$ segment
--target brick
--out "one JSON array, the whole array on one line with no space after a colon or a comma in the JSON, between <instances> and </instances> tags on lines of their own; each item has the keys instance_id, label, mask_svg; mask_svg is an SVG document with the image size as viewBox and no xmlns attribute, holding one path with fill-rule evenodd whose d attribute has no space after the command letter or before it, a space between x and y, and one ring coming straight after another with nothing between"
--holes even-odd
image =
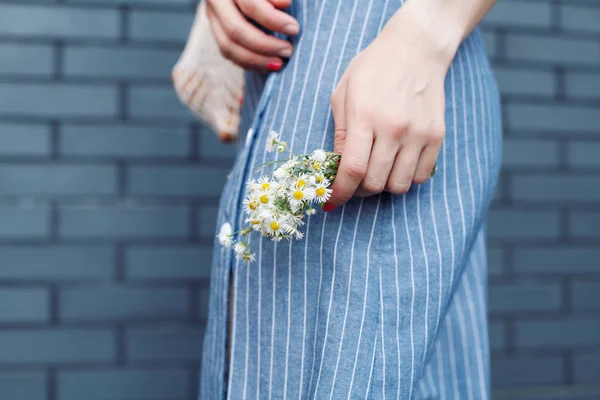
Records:
<instances>
[{"instance_id":1,"label":"brick","mask_svg":"<svg viewBox=\"0 0 600 400\"><path fill-rule=\"evenodd\" d=\"M47 76L53 73L53 52L51 47L42 45L6 44L0 44L0 58L2 62L0 65L0 74L14 74L16 75L27 74Z\"/></svg>"},{"instance_id":2,"label":"brick","mask_svg":"<svg viewBox=\"0 0 600 400\"><path fill-rule=\"evenodd\" d=\"M558 311L561 306L561 288L559 283L536 283L522 282L514 284L492 284L489 288L489 311L492 313L506 313L525 312L548 311Z\"/></svg>"},{"instance_id":3,"label":"brick","mask_svg":"<svg viewBox=\"0 0 600 400\"><path fill-rule=\"evenodd\" d=\"M567 73L565 76L565 87L567 96L573 98L579 98L600 99L600 91L597 90L600 86L600 74L578 73Z\"/></svg>"},{"instance_id":4,"label":"brick","mask_svg":"<svg viewBox=\"0 0 600 400\"><path fill-rule=\"evenodd\" d=\"M525 348L565 348L581 346L600 346L600 319L592 317L569 317L559 320L527 321L520 321L516 323L516 342L518 347Z\"/></svg>"},{"instance_id":5,"label":"brick","mask_svg":"<svg viewBox=\"0 0 600 400\"><path fill-rule=\"evenodd\" d=\"M102 78L120 78L133 80L151 78L155 79L170 80L171 70L181 53L180 50L145 49L126 47L77 47L66 47L64 58L64 71L67 76Z\"/></svg>"},{"instance_id":6,"label":"brick","mask_svg":"<svg viewBox=\"0 0 600 400\"><path fill-rule=\"evenodd\" d=\"M503 144L503 167L508 168L552 167L557 167L559 163L559 146L555 141L545 140L533 140L506 138Z\"/></svg>"},{"instance_id":7,"label":"brick","mask_svg":"<svg viewBox=\"0 0 600 400\"><path fill-rule=\"evenodd\" d=\"M108 86L55 83L41 83L37 84L21 83L0 83L0 113L8 114L51 118L68 117L115 117L117 112L117 91L115 87Z\"/></svg>"},{"instance_id":8,"label":"brick","mask_svg":"<svg viewBox=\"0 0 600 400\"><path fill-rule=\"evenodd\" d=\"M506 55L508 59L517 60L530 61L539 63L557 65L600 65L600 43L593 40L581 39L570 39L555 37L543 37L512 34L506 34Z\"/></svg>"},{"instance_id":9,"label":"brick","mask_svg":"<svg viewBox=\"0 0 600 400\"><path fill-rule=\"evenodd\" d=\"M13 156L48 156L50 153L50 132L47 126L41 125L34 125L14 124L0 123L0 143L3 143L0 147L0 157Z\"/></svg>"},{"instance_id":10,"label":"brick","mask_svg":"<svg viewBox=\"0 0 600 400\"><path fill-rule=\"evenodd\" d=\"M187 399L190 385L190 375L187 369L168 367L155 368L99 369L84 371L60 371L58 375L58 400L81 400L134 399L154 400L177 399Z\"/></svg>"},{"instance_id":11,"label":"brick","mask_svg":"<svg viewBox=\"0 0 600 400\"><path fill-rule=\"evenodd\" d=\"M516 273L533 274L557 274L564 275L594 273L598 273L598 261L600 258L600 249L595 248L558 246L545 248L541 247L526 248L517 248L515 251L515 259L514 264Z\"/></svg>"},{"instance_id":12,"label":"brick","mask_svg":"<svg viewBox=\"0 0 600 400\"><path fill-rule=\"evenodd\" d=\"M196 327L180 327L161 326L155 327L129 329L126 332L126 343L127 359L133 362L142 361L185 361L198 362L200 353L202 355L203 330Z\"/></svg>"},{"instance_id":13,"label":"brick","mask_svg":"<svg viewBox=\"0 0 600 400\"><path fill-rule=\"evenodd\" d=\"M209 161L215 159L224 160L231 160L232 163L238 149L238 146L221 142L213 131L206 127L202 127L199 133L200 135L198 142L198 153L201 159Z\"/></svg>"},{"instance_id":14,"label":"brick","mask_svg":"<svg viewBox=\"0 0 600 400\"><path fill-rule=\"evenodd\" d=\"M189 11L177 13L173 13L152 11L140 11L136 10L131 13L130 20L130 37L135 40L148 40L177 41L182 42L187 39L193 21L194 13Z\"/></svg>"},{"instance_id":15,"label":"brick","mask_svg":"<svg viewBox=\"0 0 600 400\"><path fill-rule=\"evenodd\" d=\"M506 349L506 339L504 323L500 322L491 322L489 326L490 346L493 351L500 351Z\"/></svg>"},{"instance_id":16,"label":"brick","mask_svg":"<svg viewBox=\"0 0 600 400\"><path fill-rule=\"evenodd\" d=\"M488 245L487 251L488 267L488 273L490 277L496 277L500 276L504 274L505 256L504 250L500 247Z\"/></svg>"},{"instance_id":17,"label":"brick","mask_svg":"<svg viewBox=\"0 0 600 400\"><path fill-rule=\"evenodd\" d=\"M48 207L42 206L37 206L33 207L27 206L0 206L0 221L3 221L0 225L0 239L24 239L43 238L48 236L50 232L50 211Z\"/></svg>"},{"instance_id":18,"label":"brick","mask_svg":"<svg viewBox=\"0 0 600 400\"><path fill-rule=\"evenodd\" d=\"M597 203L600 199L600 176L596 175L591 175L563 174L559 175L537 174L529 174L525 175L518 175L513 177L510 194L512 199L519 200L545 202L568 202Z\"/></svg>"},{"instance_id":19,"label":"brick","mask_svg":"<svg viewBox=\"0 0 600 400\"><path fill-rule=\"evenodd\" d=\"M129 186L130 195L153 196L214 196L214 194L220 192L224 184L228 170L224 168L187 166L131 166L128 172Z\"/></svg>"},{"instance_id":20,"label":"brick","mask_svg":"<svg viewBox=\"0 0 600 400\"><path fill-rule=\"evenodd\" d=\"M197 218L198 222L197 227L198 230L197 235L205 237L214 237L217 233L216 231L217 227L218 207L210 205L202 205L197 211Z\"/></svg>"},{"instance_id":21,"label":"brick","mask_svg":"<svg viewBox=\"0 0 600 400\"><path fill-rule=\"evenodd\" d=\"M491 59L498 57L498 50L496 44L496 34L492 31L487 30L483 30L482 35L488 55Z\"/></svg>"},{"instance_id":22,"label":"brick","mask_svg":"<svg viewBox=\"0 0 600 400\"><path fill-rule=\"evenodd\" d=\"M133 86L130 90L130 115L134 118L177 118L191 121L195 118L187 108L180 103L173 88L170 84L169 86L145 87Z\"/></svg>"},{"instance_id":23,"label":"brick","mask_svg":"<svg viewBox=\"0 0 600 400\"><path fill-rule=\"evenodd\" d=\"M550 3L546 2L525 2L520 0L512 1L511 0L496 3L495 5L486 16L484 20L487 25L492 25L496 26L509 27L515 26L533 28L550 28L552 21Z\"/></svg>"},{"instance_id":24,"label":"brick","mask_svg":"<svg viewBox=\"0 0 600 400\"><path fill-rule=\"evenodd\" d=\"M61 6L54 4L50 6L3 4L0 16L0 35L51 37L68 38L72 37L87 38L119 38L120 18L117 10L103 9L87 9Z\"/></svg>"},{"instance_id":25,"label":"brick","mask_svg":"<svg viewBox=\"0 0 600 400\"><path fill-rule=\"evenodd\" d=\"M65 125L61 130L61 136L59 151L62 156L97 157L137 158L143 157L152 158L180 158L188 156L189 134L187 130L181 127L148 127L128 125Z\"/></svg>"},{"instance_id":26,"label":"brick","mask_svg":"<svg viewBox=\"0 0 600 400\"><path fill-rule=\"evenodd\" d=\"M197 297L197 313L196 317L201 320L206 320L208 317L208 313L210 298L210 290L207 288L203 288L198 290Z\"/></svg>"},{"instance_id":27,"label":"brick","mask_svg":"<svg viewBox=\"0 0 600 400\"><path fill-rule=\"evenodd\" d=\"M535 211L529 210L525 211L521 211L513 209L492 209L489 214L489 220L488 224L489 234L491 238L514 241L525 239L548 238L557 238L560 233L560 217L557 211Z\"/></svg>"},{"instance_id":28,"label":"brick","mask_svg":"<svg viewBox=\"0 0 600 400\"><path fill-rule=\"evenodd\" d=\"M573 358L574 370L573 374L575 383L596 383L600 381L600 352L594 351L596 352L588 352L580 354L575 354Z\"/></svg>"},{"instance_id":29,"label":"brick","mask_svg":"<svg viewBox=\"0 0 600 400\"><path fill-rule=\"evenodd\" d=\"M53 244L52 246L0 246L0 260L2 260L2 268L0 268L0 281L35 281L56 282L108 280L114 275L115 250L109 246L70 246Z\"/></svg>"},{"instance_id":30,"label":"brick","mask_svg":"<svg viewBox=\"0 0 600 400\"><path fill-rule=\"evenodd\" d=\"M523 386L544 385L559 384L564 383L564 373L565 369L564 360L559 356L543 356L531 357L521 356L513 357L497 356L492 359L492 370L494 381L494 387L501 388L509 388Z\"/></svg>"},{"instance_id":31,"label":"brick","mask_svg":"<svg viewBox=\"0 0 600 400\"><path fill-rule=\"evenodd\" d=\"M593 237L597 238L600 237L600 212L571 212L569 220L569 231L571 236L578 237Z\"/></svg>"},{"instance_id":32,"label":"brick","mask_svg":"<svg viewBox=\"0 0 600 400\"><path fill-rule=\"evenodd\" d=\"M4 289L0 288L0 323L44 322L50 319L49 292L45 289L21 288L15 289Z\"/></svg>"},{"instance_id":33,"label":"brick","mask_svg":"<svg viewBox=\"0 0 600 400\"><path fill-rule=\"evenodd\" d=\"M594 142L572 142L567 144L567 153L568 165L572 167L600 167L600 143Z\"/></svg>"},{"instance_id":34,"label":"brick","mask_svg":"<svg viewBox=\"0 0 600 400\"><path fill-rule=\"evenodd\" d=\"M0 330L0 363L7 364L29 364L84 363L109 362L114 361L115 351L115 342L114 333L107 329L47 329L43 330Z\"/></svg>"},{"instance_id":35,"label":"brick","mask_svg":"<svg viewBox=\"0 0 600 400\"><path fill-rule=\"evenodd\" d=\"M177 288L121 286L106 285L102 286L84 286L60 289L60 317L65 321L127 320L170 318L181 318L186 316L188 311L188 293L185 287Z\"/></svg>"},{"instance_id":36,"label":"brick","mask_svg":"<svg viewBox=\"0 0 600 400\"><path fill-rule=\"evenodd\" d=\"M34 165L0 165L0 180L3 186L0 190L2 195L17 196L37 195L46 196L77 195L115 195L117 188L117 172L115 166L93 165L65 165L38 164Z\"/></svg>"},{"instance_id":37,"label":"brick","mask_svg":"<svg viewBox=\"0 0 600 400\"><path fill-rule=\"evenodd\" d=\"M600 309L600 281L592 281L590 282L573 282L571 288L571 294L572 298L571 302L573 308L582 310L591 309Z\"/></svg>"},{"instance_id":38,"label":"brick","mask_svg":"<svg viewBox=\"0 0 600 400\"><path fill-rule=\"evenodd\" d=\"M592 7L588 7L574 6L563 4L561 8L561 26L564 30L583 31L595 33L600 33L600 9Z\"/></svg>"},{"instance_id":39,"label":"brick","mask_svg":"<svg viewBox=\"0 0 600 400\"><path fill-rule=\"evenodd\" d=\"M46 400L47 382L47 376L42 372L2 372L0 375L0 398L7 400L17 400L21 399L26 400Z\"/></svg>"},{"instance_id":40,"label":"brick","mask_svg":"<svg viewBox=\"0 0 600 400\"><path fill-rule=\"evenodd\" d=\"M494 71L501 93L508 96L513 95L529 95L546 96L551 97L555 95L555 78L552 72L548 71L530 70L502 67L495 67Z\"/></svg>"},{"instance_id":41,"label":"brick","mask_svg":"<svg viewBox=\"0 0 600 400\"><path fill-rule=\"evenodd\" d=\"M61 215L59 227L60 234L64 237L86 238L93 237L101 237L118 239L130 237L137 238L152 238L185 237L188 233L188 211L186 207L165 206L161 207L137 206L90 207L80 206L65 206L60 208Z\"/></svg>"},{"instance_id":42,"label":"brick","mask_svg":"<svg viewBox=\"0 0 600 400\"><path fill-rule=\"evenodd\" d=\"M547 133L564 133L591 134L595 135L599 133L600 120L600 115L596 107L522 104L510 103L505 106L507 118L511 129L516 130L537 131Z\"/></svg>"},{"instance_id":43,"label":"brick","mask_svg":"<svg viewBox=\"0 0 600 400\"><path fill-rule=\"evenodd\" d=\"M154 280L158 280L162 281L172 279L178 280L205 279L209 277L212 248L207 246L154 246L136 246L128 248L125 256L126 268L126 275L128 279Z\"/></svg>"}]
</instances>

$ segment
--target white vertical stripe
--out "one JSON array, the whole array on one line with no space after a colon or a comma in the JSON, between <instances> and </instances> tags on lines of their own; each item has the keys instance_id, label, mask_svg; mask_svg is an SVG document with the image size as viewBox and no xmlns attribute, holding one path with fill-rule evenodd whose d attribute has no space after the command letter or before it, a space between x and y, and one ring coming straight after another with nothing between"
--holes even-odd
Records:
<instances>
[{"instance_id":1,"label":"white vertical stripe","mask_svg":"<svg viewBox=\"0 0 600 400\"><path fill-rule=\"evenodd\" d=\"M488 154L489 150L487 140L486 112L484 109L487 103L487 99L484 96L484 91L481 76L482 71L477 57L475 45L474 45L471 40L470 45L473 51L475 63L475 68L478 86L479 98L481 121L481 134L482 138L484 167L485 181L485 188L489 188L490 183L489 176L489 167Z\"/></svg>"},{"instance_id":2,"label":"white vertical stripe","mask_svg":"<svg viewBox=\"0 0 600 400\"><path fill-rule=\"evenodd\" d=\"M439 266L439 284L438 301L437 314L436 321L434 329L434 339L437 335L439 326L439 322L441 317L441 310L443 290L443 260L441 248L440 244L440 240L438 232L437 227L436 217L434 204L433 189L435 181L435 178L432 178L430 185L430 204L433 226L436 245L437 250L438 254ZM453 268L453 265L450 266ZM453 241L452 244L453 247Z\"/></svg>"},{"instance_id":3,"label":"white vertical stripe","mask_svg":"<svg viewBox=\"0 0 600 400\"><path fill-rule=\"evenodd\" d=\"M311 369L311 374L309 382L309 386L307 394L310 395L312 384L315 366L316 354L316 345L317 331L319 323L319 308L323 278L323 249L325 233L325 229L327 217L327 213L325 213L322 226L321 237L320 249L319 254L320 255L319 284L317 295L317 304L315 320L315 325L313 341L313 353ZM340 226L341 229L341 223Z\"/></svg>"},{"instance_id":4,"label":"white vertical stripe","mask_svg":"<svg viewBox=\"0 0 600 400\"><path fill-rule=\"evenodd\" d=\"M467 305L469 313L469 318L471 322L471 328L477 341L474 346L475 348L476 358L477 362L480 391L480 400L487 400L487 395L485 385L485 376L483 364L483 358L481 350L485 344L480 334L479 327L477 323L477 318L486 318L483 316L478 316L474 304L469 279L469 273L464 275L465 283ZM472 258L470 267L474 269L478 267L477 266ZM482 302L483 298L481 298Z\"/></svg>"},{"instance_id":5,"label":"white vertical stripe","mask_svg":"<svg viewBox=\"0 0 600 400\"><path fill-rule=\"evenodd\" d=\"M441 344L440 342L441 338L436 343L435 348L436 346L436 359L438 368L437 375L438 380L439 384L439 390L440 400L444 399L446 395L445 378L445 372L443 368L443 354ZM449 345L452 346L452 344Z\"/></svg>"},{"instance_id":6,"label":"white vertical stripe","mask_svg":"<svg viewBox=\"0 0 600 400\"><path fill-rule=\"evenodd\" d=\"M372 377L374 366L375 356L377 348L378 340L378 335L375 335L374 347L373 348L372 358L370 371L366 393L365 399L369 399L369 395L371 384Z\"/></svg>"},{"instance_id":7,"label":"white vertical stripe","mask_svg":"<svg viewBox=\"0 0 600 400\"><path fill-rule=\"evenodd\" d=\"M270 356L270 365L268 395L269 399L273 398L272 397L272 392L273 384L272 386L273 370L274 341L275 331L275 322L276 300L276 290L277 256L277 244L275 242L273 252L273 272L272 295L272 322L271 333Z\"/></svg>"},{"instance_id":8,"label":"white vertical stripe","mask_svg":"<svg viewBox=\"0 0 600 400\"><path fill-rule=\"evenodd\" d=\"M319 365L319 371L317 375L317 380L315 388L315 393L314 397L316 398L317 396L320 380L322 367L327 341L329 326L329 320L331 311L331 307L333 300L333 295L335 283L336 269L337 256L338 246L340 236L342 228L346 205L342 205L342 212L339 225L334 248L332 268L332 276L330 292L325 330L324 342L321 354Z\"/></svg>"},{"instance_id":9,"label":"white vertical stripe","mask_svg":"<svg viewBox=\"0 0 600 400\"><path fill-rule=\"evenodd\" d=\"M412 251L411 237L408 224L408 215L406 205L406 196L402 196L403 202L403 209L406 233L407 234L408 246L410 259L411 281L411 287L412 291L411 298L410 325L411 362L411 374L409 390L409 399L412 398L412 394L414 381L415 358L414 349L414 333L413 328L414 306L415 294L414 271L414 263Z\"/></svg>"},{"instance_id":10,"label":"white vertical stripe","mask_svg":"<svg viewBox=\"0 0 600 400\"><path fill-rule=\"evenodd\" d=\"M364 198L361 198L355 225L354 230L351 250L350 259L350 264L346 304L343 321L341 337L339 343L336 362L333 379L331 385L330 399L332 400L337 376L342 346L344 341L347 318L350 300L353 268L354 266L354 254L357 232ZM325 340L323 352L327 343L327 336ZM331 298L333 294L333 285L332 287ZM331 300L330 298L330 306L331 304Z\"/></svg>"},{"instance_id":11,"label":"white vertical stripe","mask_svg":"<svg viewBox=\"0 0 600 400\"><path fill-rule=\"evenodd\" d=\"M463 105L463 128L464 134L465 156L465 163L467 172L469 188L471 200L471 208L472 210L471 221L473 225L475 218L475 199L472 178L471 173L469 145L469 135L472 134L469 128L469 124L467 110L467 99L465 87L465 78L463 62L462 58L465 57L460 50L457 56L460 74L462 98L461 104ZM466 238L463 247L463 258L466 250Z\"/></svg>"},{"instance_id":12,"label":"white vertical stripe","mask_svg":"<svg viewBox=\"0 0 600 400\"><path fill-rule=\"evenodd\" d=\"M385 327L384 318L385 320L384 313L383 290L382 281L381 267L380 265L379 272L380 299L381 323L381 328L382 350L382 372L383 376L382 389L383 399L386 400L386 367L385 346L384 325Z\"/></svg>"},{"instance_id":13,"label":"white vertical stripe","mask_svg":"<svg viewBox=\"0 0 600 400\"><path fill-rule=\"evenodd\" d=\"M446 318L446 322L448 339L448 345L450 360L450 368L452 381L453 391L453 399L461 399L459 392L458 386L457 365L455 351L454 352L455 344L454 339L452 319L452 314L448 313ZM465 378L468 379L468 377Z\"/></svg>"},{"instance_id":14,"label":"white vertical stripe","mask_svg":"<svg viewBox=\"0 0 600 400\"><path fill-rule=\"evenodd\" d=\"M462 312L463 306L462 300L460 297L461 292L458 292L455 298L457 309L458 318L459 326L459 330L461 342L461 347L463 351L463 365L465 369L465 380L467 387L467 395L468 400L474 399L474 396L471 382L472 376L470 367L471 363L469 354L469 350L471 346L468 340L467 335L463 311Z\"/></svg>"},{"instance_id":15,"label":"white vertical stripe","mask_svg":"<svg viewBox=\"0 0 600 400\"><path fill-rule=\"evenodd\" d=\"M397 368L398 372L397 385L397 399L400 400L401 388L401 349L399 337L400 325L400 307L401 309L400 300L399 285L398 260L396 244L397 237L396 233L395 220L395 213L394 200L392 196L390 203L391 203L392 223L393 244L393 248L395 264L395 276L397 305L396 322L396 333L397 355Z\"/></svg>"},{"instance_id":16,"label":"white vertical stripe","mask_svg":"<svg viewBox=\"0 0 600 400\"><path fill-rule=\"evenodd\" d=\"M233 375L233 369L235 357L235 349L237 326L237 312L238 290L239 261L240 260L236 260L235 267L233 272L234 278L234 286L232 318L232 328L230 334L231 345L230 348L229 373L228 385L227 392L227 400L231 399ZM229 290L227 287L227 294Z\"/></svg>"},{"instance_id":17,"label":"white vertical stripe","mask_svg":"<svg viewBox=\"0 0 600 400\"><path fill-rule=\"evenodd\" d=\"M429 295L429 265L426 246L425 245L425 240L422 227L421 216L420 202L421 196L421 185L417 185L417 197L416 195L417 202L417 218L420 235L421 243L424 259L425 268L426 288L425 302L424 329L424 342L423 353L422 368L425 364L428 346L428 321Z\"/></svg>"},{"instance_id":18,"label":"white vertical stripe","mask_svg":"<svg viewBox=\"0 0 600 400\"><path fill-rule=\"evenodd\" d=\"M372 241L377 220L379 208L381 201L382 194L379 194L372 227L369 241L367 249L366 260L367 260L366 269L365 288L362 314L361 323L359 331L359 335L357 343L357 351L356 351L353 369L348 395L348 399L352 398L351 397L356 369L362 336L367 300L370 269L370 256Z\"/></svg>"}]
</instances>

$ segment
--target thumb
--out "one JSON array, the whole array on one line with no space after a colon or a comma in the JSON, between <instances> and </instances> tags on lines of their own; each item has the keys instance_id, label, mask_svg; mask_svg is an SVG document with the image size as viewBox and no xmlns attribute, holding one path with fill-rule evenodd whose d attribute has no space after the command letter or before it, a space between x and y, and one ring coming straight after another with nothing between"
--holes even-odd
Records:
<instances>
[{"instance_id":1,"label":"thumb","mask_svg":"<svg viewBox=\"0 0 600 400\"><path fill-rule=\"evenodd\" d=\"M345 80L342 80L331 96L331 104L335 127L334 132L334 152L342 154L341 153L343 149L346 137L346 120L345 104L346 84Z\"/></svg>"}]
</instances>

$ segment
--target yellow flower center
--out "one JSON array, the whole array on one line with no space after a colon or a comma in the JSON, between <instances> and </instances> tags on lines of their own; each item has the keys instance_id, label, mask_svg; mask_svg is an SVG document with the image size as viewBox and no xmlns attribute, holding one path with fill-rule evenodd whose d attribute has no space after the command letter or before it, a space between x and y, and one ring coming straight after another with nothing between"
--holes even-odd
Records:
<instances>
[{"instance_id":1,"label":"yellow flower center","mask_svg":"<svg viewBox=\"0 0 600 400\"><path fill-rule=\"evenodd\" d=\"M264 204L268 203L269 201L269 199L267 195L263 195L260 197L260 201Z\"/></svg>"},{"instance_id":2,"label":"yellow flower center","mask_svg":"<svg viewBox=\"0 0 600 400\"><path fill-rule=\"evenodd\" d=\"M322 182L324 178L321 176L317 176L316 178L316 182L319 183L321 183Z\"/></svg>"},{"instance_id":3,"label":"yellow flower center","mask_svg":"<svg viewBox=\"0 0 600 400\"><path fill-rule=\"evenodd\" d=\"M280 227L279 223L275 221L274 221L270 223L270 227L273 231L277 231Z\"/></svg>"},{"instance_id":4,"label":"yellow flower center","mask_svg":"<svg viewBox=\"0 0 600 400\"><path fill-rule=\"evenodd\" d=\"M299 181L298 179L297 186L299 188L303 188L306 184L305 180L301 179Z\"/></svg>"},{"instance_id":5,"label":"yellow flower center","mask_svg":"<svg viewBox=\"0 0 600 400\"><path fill-rule=\"evenodd\" d=\"M315 170L319 170L321 168L321 164L318 162L314 162L313 165L313 169Z\"/></svg>"},{"instance_id":6,"label":"yellow flower center","mask_svg":"<svg viewBox=\"0 0 600 400\"><path fill-rule=\"evenodd\" d=\"M269 189L270 185L270 184L265 182L265 183L262 184L261 187L262 190L266 190Z\"/></svg>"},{"instance_id":7,"label":"yellow flower center","mask_svg":"<svg viewBox=\"0 0 600 400\"><path fill-rule=\"evenodd\" d=\"M325 188L321 187L320 187L316 189L316 192L315 190L317 196L319 196L319 197L324 195L326 191Z\"/></svg>"},{"instance_id":8,"label":"yellow flower center","mask_svg":"<svg viewBox=\"0 0 600 400\"><path fill-rule=\"evenodd\" d=\"M258 206L255 201L250 201L252 202L249 202L248 206L251 210L255 210L257 207Z\"/></svg>"},{"instance_id":9,"label":"yellow flower center","mask_svg":"<svg viewBox=\"0 0 600 400\"><path fill-rule=\"evenodd\" d=\"M260 221L258 220L251 220L251 224L256 225L260 224Z\"/></svg>"},{"instance_id":10,"label":"yellow flower center","mask_svg":"<svg viewBox=\"0 0 600 400\"><path fill-rule=\"evenodd\" d=\"M302 200L304 196L302 191L298 190L294 192L293 195L296 200Z\"/></svg>"}]
</instances>

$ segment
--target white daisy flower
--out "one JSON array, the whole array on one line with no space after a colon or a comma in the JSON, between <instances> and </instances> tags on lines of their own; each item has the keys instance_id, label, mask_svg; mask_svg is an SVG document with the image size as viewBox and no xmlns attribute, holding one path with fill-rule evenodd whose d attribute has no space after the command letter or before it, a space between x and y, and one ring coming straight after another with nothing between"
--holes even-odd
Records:
<instances>
[{"instance_id":1,"label":"white daisy flower","mask_svg":"<svg viewBox=\"0 0 600 400\"><path fill-rule=\"evenodd\" d=\"M321 183L322 184L317 184L317 185L313 190L312 195L313 193L312 200L313 200L319 203L324 203L328 201L331 195L332 191L332 190L328 188L325 185Z\"/></svg>"},{"instance_id":2,"label":"white daisy flower","mask_svg":"<svg viewBox=\"0 0 600 400\"><path fill-rule=\"evenodd\" d=\"M251 195L246 198L243 202L244 211L249 214L253 212L259 208L261 203L259 197L255 196Z\"/></svg>"},{"instance_id":3,"label":"white daisy flower","mask_svg":"<svg viewBox=\"0 0 600 400\"><path fill-rule=\"evenodd\" d=\"M241 257L242 260L247 262L250 263L254 262L256 259L255 253L245 252Z\"/></svg>"},{"instance_id":4,"label":"white daisy flower","mask_svg":"<svg viewBox=\"0 0 600 400\"><path fill-rule=\"evenodd\" d=\"M308 215L312 215L316 214L316 209L314 208L310 208L306 210L306 214Z\"/></svg>"},{"instance_id":5,"label":"white daisy flower","mask_svg":"<svg viewBox=\"0 0 600 400\"><path fill-rule=\"evenodd\" d=\"M246 251L248 246L247 245L245 242L239 242L235 244L234 249L235 252L237 256L241 257Z\"/></svg>"},{"instance_id":6,"label":"white daisy flower","mask_svg":"<svg viewBox=\"0 0 600 400\"><path fill-rule=\"evenodd\" d=\"M321 149L316 149L311 155L311 160L314 161L321 163L325 161L327 156L325 152Z\"/></svg>"},{"instance_id":7,"label":"white daisy flower","mask_svg":"<svg viewBox=\"0 0 600 400\"><path fill-rule=\"evenodd\" d=\"M233 244L233 239L232 228L230 224L228 223L224 223L226 224L223 224L218 235L218 239L221 245L227 248L230 248Z\"/></svg>"},{"instance_id":8,"label":"white daisy flower","mask_svg":"<svg viewBox=\"0 0 600 400\"><path fill-rule=\"evenodd\" d=\"M266 148L267 152L271 152L276 149L280 142L280 138L278 133L276 131L272 130L271 130L267 139L267 143Z\"/></svg>"}]
</instances>

